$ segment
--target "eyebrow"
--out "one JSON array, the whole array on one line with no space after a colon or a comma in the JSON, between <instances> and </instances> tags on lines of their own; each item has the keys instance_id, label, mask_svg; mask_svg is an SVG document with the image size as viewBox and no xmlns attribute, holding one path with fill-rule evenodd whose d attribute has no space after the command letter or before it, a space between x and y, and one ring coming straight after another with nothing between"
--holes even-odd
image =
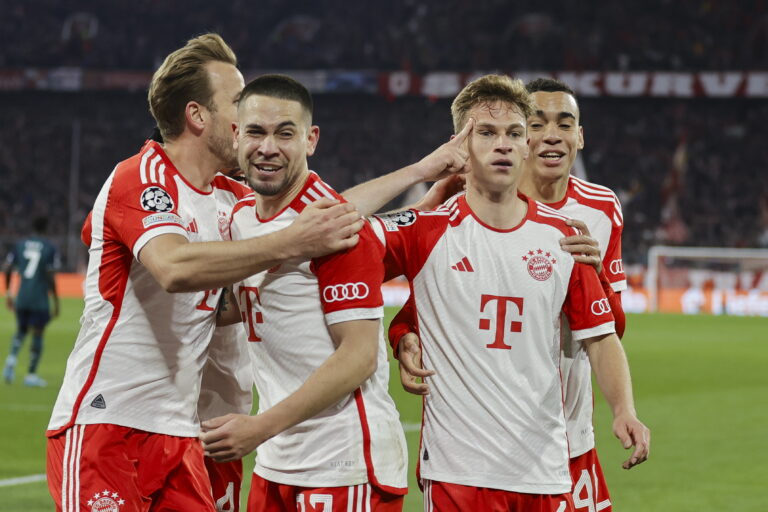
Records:
<instances>
[{"instance_id":1,"label":"eyebrow","mask_svg":"<svg viewBox=\"0 0 768 512\"><path fill-rule=\"evenodd\" d=\"M480 123L475 126L475 128L480 128L501 129L508 131L514 129L524 129L527 127L522 123L514 123L505 127L490 123Z\"/></svg>"},{"instance_id":2,"label":"eyebrow","mask_svg":"<svg viewBox=\"0 0 768 512\"><path fill-rule=\"evenodd\" d=\"M576 117L573 113L565 111L562 111L557 114L557 120L561 120L565 118L570 118L576 121ZM536 110L535 115L536 117L545 118L547 117L544 111L540 110Z\"/></svg>"},{"instance_id":3,"label":"eyebrow","mask_svg":"<svg viewBox=\"0 0 768 512\"><path fill-rule=\"evenodd\" d=\"M285 121L281 123L277 126L275 130L278 131L286 127L295 127L297 126L295 122L288 120L290 121ZM250 123L246 125L246 129L257 129L266 130L263 126L257 123Z\"/></svg>"}]
</instances>

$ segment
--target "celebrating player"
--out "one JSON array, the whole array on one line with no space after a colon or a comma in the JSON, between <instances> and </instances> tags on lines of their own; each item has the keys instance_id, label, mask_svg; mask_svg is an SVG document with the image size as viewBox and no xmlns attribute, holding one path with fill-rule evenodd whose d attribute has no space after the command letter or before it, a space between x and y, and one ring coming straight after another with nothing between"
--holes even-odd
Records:
<instances>
[{"instance_id":1,"label":"celebrating player","mask_svg":"<svg viewBox=\"0 0 768 512\"><path fill-rule=\"evenodd\" d=\"M47 239L43 238L47 228L47 218L39 217L32 220L34 235L19 241L8 255L5 265L6 304L9 309L14 311L17 321L17 330L12 339L10 352L6 360L3 372L3 379L9 384L13 382L19 352L30 328L32 332L28 373L23 380L24 386L44 387L48 383L37 375L37 371L43 348L43 334L48 321L59 314L59 298L57 294L55 282L55 270L58 266L58 258L56 249ZM13 270L17 270L20 277L20 285L14 301L11 289L11 279Z\"/></svg>"},{"instance_id":2,"label":"celebrating player","mask_svg":"<svg viewBox=\"0 0 768 512\"><path fill-rule=\"evenodd\" d=\"M233 52L218 35L209 34L190 40L187 45L169 55L153 77L149 93L150 108L165 142L149 141L137 155L117 165L97 197L90 220L91 243L82 326L71 355L48 429L48 484L58 510L118 509L124 512L144 510L215 510L198 436L197 406L201 373L215 321L215 308L221 294L219 288L294 257L311 257L354 246L361 223L352 206L325 199L309 206L286 230L255 239L226 243L227 212L249 189L215 172L237 166L230 129L236 118L236 102L243 84Z\"/></svg>"},{"instance_id":3,"label":"celebrating player","mask_svg":"<svg viewBox=\"0 0 768 512\"><path fill-rule=\"evenodd\" d=\"M536 111L528 120L529 145L531 153L526 162L519 189L528 196L580 222L574 224L582 234L564 239L562 245L576 260L591 264L596 268L616 322L616 333L621 337L624 331L624 315L619 294L627 286L622 264L621 237L623 225L622 211L617 197L610 189L583 180L570 175L578 150L583 149L584 139L579 108L573 91L563 83L549 78L540 78L526 84L536 106ZM590 365L583 343L570 335L566 327L560 364L564 387L564 401L570 453L570 468L574 484L573 497L576 510L580 512L605 511L612 510L606 482L596 453L592 421L593 413L593 400Z\"/></svg>"},{"instance_id":4,"label":"celebrating player","mask_svg":"<svg viewBox=\"0 0 768 512\"><path fill-rule=\"evenodd\" d=\"M406 487L407 456L404 437L395 406L387 392L388 368L381 323L383 305L380 288L385 273L381 261L384 250L368 225L360 233L360 243L351 250L315 260L295 258L234 286L234 294L248 331L260 411L257 416L228 415L203 424L205 452L222 461L240 457L259 446L248 504L249 512L287 509L325 503L325 510L400 510ZM233 239L270 233L288 226L316 197L340 197L308 168L307 157L314 153L319 137L319 128L312 125L312 99L304 86L283 75L264 75L247 84L240 98L237 139L240 162L256 195L237 204L231 227ZM444 146L399 175L420 173L419 168L462 170L466 156L459 141Z\"/></svg>"},{"instance_id":5,"label":"celebrating player","mask_svg":"<svg viewBox=\"0 0 768 512\"><path fill-rule=\"evenodd\" d=\"M458 196L436 212L411 212L381 219L379 232L386 242L388 265L403 269L413 288L425 367L435 371L426 397L420 463L427 505L437 510L462 510L476 506L528 511L534 506L553 511L572 507L565 424L558 364L560 344L560 311L568 318L573 337L584 342L601 386L615 415L615 429L624 443L637 445L629 464L641 463L647 453L647 430L635 417L628 370L622 348L614 332L613 317L595 271L575 261L559 245L564 235L576 234L569 221L556 211L517 194L521 170L529 149L526 144L526 118L535 111L521 83L504 77L486 76L468 85L454 101L452 111L457 132L472 117L476 124L469 138L470 162L466 195Z\"/></svg>"}]
</instances>

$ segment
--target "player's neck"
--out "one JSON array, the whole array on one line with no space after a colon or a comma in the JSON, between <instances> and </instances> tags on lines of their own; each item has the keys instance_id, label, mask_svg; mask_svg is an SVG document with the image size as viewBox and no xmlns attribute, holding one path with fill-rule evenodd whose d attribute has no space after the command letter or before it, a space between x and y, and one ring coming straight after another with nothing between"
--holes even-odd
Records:
<instances>
[{"instance_id":1,"label":"player's neck","mask_svg":"<svg viewBox=\"0 0 768 512\"><path fill-rule=\"evenodd\" d=\"M191 185L200 190L206 192L210 190L210 185L213 180L220 165L218 158L214 157L204 145L201 150L201 141L182 137L164 144L163 149L177 170Z\"/></svg>"},{"instance_id":2,"label":"player's neck","mask_svg":"<svg viewBox=\"0 0 768 512\"><path fill-rule=\"evenodd\" d=\"M555 178L548 178L536 175L535 171L527 170L522 175L519 185L520 192L534 200L545 203L555 203L561 201L565 196L567 192L570 174Z\"/></svg>"},{"instance_id":3,"label":"player's neck","mask_svg":"<svg viewBox=\"0 0 768 512\"><path fill-rule=\"evenodd\" d=\"M484 189L468 181L466 196L467 203L477 218L490 227L501 230L509 230L520 224L527 212L527 203L518 197L518 189L517 184L502 192L495 192Z\"/></svg>"},{"instance_id":4,"label":"player's neck","mask_svg":"<svg viewBox=\"0 0 768 512\"><path fill-rule=\"evenodd\" d=\"M270 219L278 214L290 204L291 204L304 187L309 176L309 172L307 168L283 191L276 195L270 196L257 193L256 209L258 214L261 219Z\"/></svg>"}]
</instances>

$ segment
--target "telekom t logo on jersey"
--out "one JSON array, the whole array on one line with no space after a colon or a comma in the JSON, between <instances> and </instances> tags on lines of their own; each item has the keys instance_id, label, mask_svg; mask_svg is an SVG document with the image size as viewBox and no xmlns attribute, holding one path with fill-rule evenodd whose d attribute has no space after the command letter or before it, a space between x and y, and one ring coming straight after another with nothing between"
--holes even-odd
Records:
<instances>
[{"instance_id":1,"label":"telekom t logo on jersey","mask_svg":"<svg viewBox=\"0 0 768 512\"><path fill-rule=\"evenodd\" d=\"M261 305L259 292L257 287L247 286L241 286L238 291L240 299L240 304L244 306L245 311L241 311L242 321L247 325L248 339L249 342L259 342L263 340L256 335L255 324L263 323L263 315L258 309Z\"/></svg>"},{"instance_id":2,"label":"telekom t logo on jersey","mask_svg":"<svg viewBox=\"0 0 768 512\"><path fill-rule=\"evenodd\" d=\"M488 309L490 313L494 313L494 306L487 306L490 304L495 304L495 318L491 319L487 318L481 318L479 322L479 329L484 330L491 330L492 323L495 327L494 342L486 346L487 348L508 349L513 348L503 342L509 324L509 332L521 332L522 328L522 321L511 320L516 316L519 318L523 312L523 297L510 297L482 294L481 299L480 310L482 314ZM514 306L509 308L509 303Z\"/></svg>"}]
</instances>

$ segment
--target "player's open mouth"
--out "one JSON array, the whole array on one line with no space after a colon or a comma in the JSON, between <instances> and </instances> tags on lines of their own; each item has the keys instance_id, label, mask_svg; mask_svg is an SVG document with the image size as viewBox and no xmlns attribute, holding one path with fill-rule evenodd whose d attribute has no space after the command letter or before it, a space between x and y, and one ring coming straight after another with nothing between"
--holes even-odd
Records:
<instances>
[{"instance_id":1,"label":"player's open mouth","mask_svg":"<svg viewBox=\"0 0 768 512\"><path fill-rule=\"evenodd\" d=\"M282 167L282 166L275 164L253 164L259 171L267 173L273 173L278 171L283 168Z\"/></svg>"},{"instance_id":2,"label":"player's open mouth","mask_svg":"<svg viewBox=\"0 0 768 512\"><path fill-rule=\"evenodd\" d=\"M558 151L548 151L539 153L539 157L543 159L546 163L551 164L559 164L562 160L565 153Z\"/></svg>"},{"instance_id":3,"label":"player's open mouth","mask_svg":"<svg viewBox=\"0 0 768 512\"><path fill-rule=\"evenodd\" d=\"M492 163L493 166L500 167L512 167L513 164L512 161L505 159L500 159L493 162Z\"/></svg>"}]
</instances>

